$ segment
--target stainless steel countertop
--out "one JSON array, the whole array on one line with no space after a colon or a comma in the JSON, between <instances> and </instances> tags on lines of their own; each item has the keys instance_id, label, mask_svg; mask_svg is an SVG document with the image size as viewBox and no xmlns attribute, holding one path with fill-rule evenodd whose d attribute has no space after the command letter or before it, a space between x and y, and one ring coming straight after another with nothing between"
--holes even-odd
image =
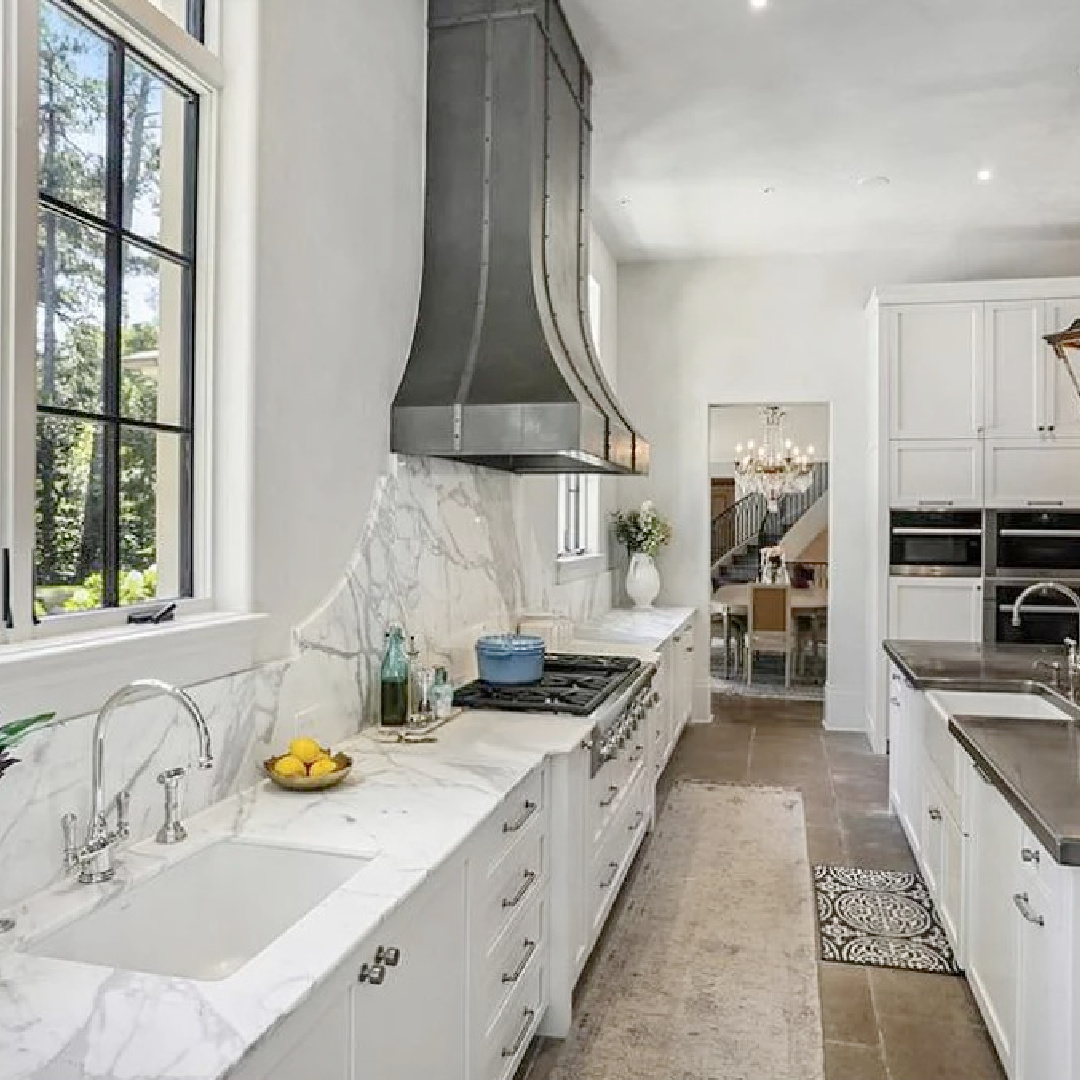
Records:
<instances>
[{"instance_id":1,"label":"stainless steel countertop","mask_svg":"<svg viewBox=\"0 0 1080 1080\"><path fill-rule=\"evenodd\" d=\"M1058 694L1043 681L1043 670L1036 669L1036 660L1064 660L1064 650L1051 647L911 641L886 641L883 648L915 689L997 692L1028 692L1047 697L1072 716L1074 722L960 715L950 717L949 731L1055 859L1063 865L1080 865L1080 708Z\"/></svg>"}]
</instances>

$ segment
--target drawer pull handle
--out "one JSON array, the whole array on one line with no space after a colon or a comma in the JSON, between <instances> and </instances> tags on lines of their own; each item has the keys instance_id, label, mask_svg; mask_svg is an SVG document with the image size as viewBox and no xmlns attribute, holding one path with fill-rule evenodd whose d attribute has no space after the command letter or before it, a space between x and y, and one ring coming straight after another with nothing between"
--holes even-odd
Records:
<instances>
[{"instance_id":1,"label":"drawer pull handle","mask_svg":"<svg viewBox=\"0 0 1080 1080\"><path fill-rule=\"evenodd\" d=\"M517 892L512 898L508 899L504 898L502 901L502 908L512 908L517 906L529 891L536 879L536 873L530 870L525 872L522 883Z\"/></svg>"},{"instance_id":2,"label":"drawer pull handle","mask_svg":"<svg viewBox=\"0 0 1080 1080\"><path fill-rule=\"evenodd\" d=\"M502 1058L512 1058L518 1053L524 1043L532 1024L535 1014L535 1010L531 1008L525 1008L523 1011L523 1021L522 1026L518 1034L513 1043L510 1047L504 1047L501 1052Z\"/></svg>"},{"instance_id":3,"label":"drawer pull handle","mask_svg":"<svg viewBox=\"0 0 1080 1080\"><path fill-rule=\"evenodd\" d=\"M931 820L936 821L940 821L942 818L942 811L936 807L930 807L928 810L928 814Z\"/></svg>"},{"instance_id":4,"label":"drawer pull handle","mask_svg":"<svg viewBox=\"0 0 1080 1080\"><path fill-rule=\"evenodd\" d=\"M618 865L615 861L608 864L609 868L609 872L606 878L600 882L600 887L603 889L609 888L617 875L618 869Z\"/></svg>"},{"instance_id":5,"label":"drawer pull handle","mask_svg":"<svg viewBox=\"0 0 1080 1080\"><path fill-rule=\"evenodd\" d=\"M1040 861L1040 854L1038 850L1027 848L1025 847L1021 849L1021 860L1025 863L1032 863L1038 865Z\"/></svg>"},{"instance_id":6,"label":"drawer pull handle","mask_svg":"<svg viewBox=\"0 0 1080 1080\"><path fill-rule=\"evenodd\" d=\"M599 800L599 807L605 807L611 805L618 793L619 789L616 785L611 785L607 790L605 797Z\"/></svg>"},{"instance_id":7,"label":"drawer pull handle","mask_svg":"<svg viewBox=\"0 0 1080 1080\"><path fill-rule=\"evenodd\" d=\"M1044 917L1034 912L1029 903L1029 897L1027 893L1015 893L1013 897L1014 904L1026 920L1040 927L1045 926L1045 921Z\"/></svg>"},{"instance_id":8,"label":"drawer pull handle","mask_svg":"<svg viewBox=\"0 0 1080 1080\"><path fill-rule=\"evenodd\" d=\"M520 830L537 810L537 803L526 799L522 814L513 822L504 822L502 831L505 833L513 833Z\"/></svg>"},{"instance_id":9,"label":"drawer pull handle","mask_svg":"<svg viewBox=\"0 0 1080 1080\"><path fill-rule=\"evenodd\" d=\"M634 818L628 828L630 832L634 832L640 825L644 818L644 811L639 809L635 814Z\"/></svg>"},{"instance_id":10,"label":"drawer pull handle","mask_svg":"<svg viewBox=\"0 0 1080 1080\"><path fill-rule=\"evenodd\" d=\"M504 973L501 978L502 983L516 983L520 978L536 950L537 946L537 942L526 939L524 943L524 951L522 956L512 973Z\"/></svg>"}]
</instances>

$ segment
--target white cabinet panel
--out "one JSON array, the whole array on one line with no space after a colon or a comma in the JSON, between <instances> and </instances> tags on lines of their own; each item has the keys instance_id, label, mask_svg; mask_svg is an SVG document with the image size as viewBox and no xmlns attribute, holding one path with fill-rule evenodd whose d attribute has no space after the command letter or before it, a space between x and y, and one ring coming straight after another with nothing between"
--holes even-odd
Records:
<instances>
[{"instance_id":1,"label":"white cabinet panel","mask_svg":"<svg viewBox=\"0 0 1080 1080\"><path fill-rule=\"evenodd\" d=\"M426 883L414 899L389 916L372 941L367 962L372 964L377 946L398 948L401 958L396 966L387 966L382 984L357 981L352 990L354 1080L415 1080L419 1077L438 1077L442 1080L466 1080L466 999L463 976L466 971L465 867L458 866L441 874L439 880Z\"/></svg>"},{"instance_id":2,"label":"white cabinet panel","mask_svg":"<svg viewBox=\"0 0 1080 1080\"><path fill-rule=\"evenodd\" d=\"M888 743L890 796L894 809L903 825L915 855L919 858L920 838L917 826L921 801L922 715L919 707L922 695L911 688L898 669L891 665L889 683L889 720Z\"/></svg>"},{"instance_id":3,"label":"white cabinet panel","mask_svg":"<svg viewBox=\"0 0 1080 1080\"><path fill-rule=\"evenodd\" d=\"M349 997L343 990L329 1006L312 1010L316 1016L297 1015L289 1018L236 1071L234 1080L296 1080L299 1076L309 1080L349 1080L352 1076L349 1057L350 1021ZM295 1029L303 1027L305 1033L296 1038ZM265 1061L273 1058L274 1064L267 1069Z\"/></svg>"},{"instance_id":4,"label":"white cabinet panel","mask_svg":"<svg viewBox=\"0 0 1080 1080\"><path fill-rule=\"evenodd\" d=\"M1014 899L1019 884L1018 857L1022 834L1021 822L1000 794L972 770L967 782L970 822L965 888L967 896L965 937L968 979L1007 1073L1014 1077L1018 1007L1017 975L1019 959L1021 923Z\"/></svg>"},{"instance_id":5,"label":"white cabinet panel","mask_svg":"<svg viewBox=\"0 0 1080 1080\"><path fill-rule=\"evenodd\" d=\"M1080 437L1080 398L1073 386L1064 366L1049 347L1043 343L1043 352L1046 369L1047 391L1045 421L1054 435ZM1080 317L1080 299L1049 300L1046 305L1046 332L1055 332L1066 328ZM1080 370L1080 356L1074 353L1074 369Z\"/></svg>"},{"instance_id":6,"label":"white cabinet panel","mask_svg":"<svg viewBox=\"0 0 1080 1080\"><path fill-rule=\"evenodd\" d=\"M1038 300L986 304L986 405L985 428L987 434L998 436L1035 436L1044 424L1046 385L1046 346L1041 336L1045 333L1045 304Z\"/></svg>"},{"instance_id":7,"label":"white cabinet panel","mask_svg":"<svg viewBox=\"0 0 1080 1080\"><path fill-rule=\"evenodd\" d=\"M983 497L983 468L982 443L977 439L964 440L942 440L894 441L890 443L890 506L900 508L981 506Z\"/></svg>"},{"instance_id":8,"label":"white cabinet panel","mask_svg":"<svg viewBox=\"0 0 1080 1080\"><path fill-rule=\"evenodd\" d=\"M983 305L979 303L953 304L898 305L885 311L890 430L891 438L962 438L976 436L982 424Z\"/></svg>"},{"instance_id":9,"label":"white cabinet panel","mask_svg":"<svg viewBox=\"0 0 1080 1080\"><path fill-rule=\"evenodd\" d=\"M986 444L986 504L993 507L1014 508L1030 506L1080 506L1080 439L1064 439L1056 436L1036 442L1024 442L1001 440L988 440Z\"/></svg>"},{"instance_id":10,"label":"white cabinet panel","mask_svg":"<svg viewBox=\"0 0 1080 1080\"><path fill-rule=\"evenodd\" d=\"M955 578L934 579L893 577L890 581L889 596L889 638L907 640L980 641L982 636L982 585L978 580Z\"/></svg>"}]
</instances>

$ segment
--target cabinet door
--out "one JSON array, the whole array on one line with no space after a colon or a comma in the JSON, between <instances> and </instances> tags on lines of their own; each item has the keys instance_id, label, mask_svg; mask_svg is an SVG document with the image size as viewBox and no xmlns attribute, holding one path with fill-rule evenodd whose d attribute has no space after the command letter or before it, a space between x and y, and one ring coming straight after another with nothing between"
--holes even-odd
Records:
<instances>
[{"instance_id":1,"label":"cabinet door","mask_svg":"<svg viewBox=\"0 0 1080 1080\"><path fill-rule=\"evenodd\" d=\"M986 444L986 502L988 506L1006 508L1033 507L1080 507L1080 439L1067 439L1056 436L1037 442L988 440Z\"/></svg>"},{"instance_id":2,"label":"cabinet door","mask_svg":"<svg viewBox=\"0 0 1080 1080\"><path fill-rule=\"evenodd\" d=\"M966 944L964 920L963 877L965 845L963 833L954 816L945 809L940 824L940 860L937 904L940 918L961 965L965 964L965 948Z\"/></svg>"},{"instance_id":3,"label":"cabinet door","mask_svg":"<svg viewBox=\"0 0 1080 1080\"><path fill-rule=\"evenodd\" d=\"M999 436L1036 436L1044 426L1046 383L1046 345L1042 338L1045 331L1045 304L1038 300L987 303L985 307L986 342L986 404L985 429L987 434Z\"/></svg>"},{"instance_id":4,"label":"cabinet door","mask_svg":"<svg viewBox=\"0 0 1080 1080\"><path fill-rule=\"evenodd\" d=\"M983 498L983 451L980 439L964 440L939 440L891 441L890 446L890 506L896 508L981 507Z\"/></svg>"},{"instance_id":5,"label":"cabinet door","mask_svg":"<svg viewBox=\"0 0 1080 1080\"><path fill-rule=\"evenodd\" d=\"M350 1003L347 991L342 989L330 1004L319 1007L310 1002L284 1021L282 1025L261 1042L230 1076L238 1080L295 1080L299 1077L309 1080L349 1080L351 1073L349 1057L350 1035ZM309 1011L314 1011L314 1017L307 1016Z\"/></svg>"},{"instance_id":6,"label":"cabinet door","mask_svg":"<svg viewBox=\"0 0 1080 1080\"><path fill-rule=\"evenodd\" d=\"M1023 882L1016 898L1016 916L1020 921L1021 961L1018 999L1020 1003L1015 1080L1039 1080L1073 1077L1070 1060L1071 1044L1069 1015L1070 983L1068 963L1070 935L1066 914L1066 897L1051 885L1032 874L1022 876Z\"/></svg>"},{"instance_id":7,"label":"cabinet door","mask_svg":"<svg viewBox=\"0 0 1080 1080\"><path fill-rule=\"evenodd\" d=\"M888 308L885 317L890 429L891 438L964 438L977 436L982 425L983 403L983 307L982 303L902 305Z\"/></svg>"},{"instance_id":8,"label":"cabinet door","mask_svg":"<svg viewBox=\"0 0 1080 1080\"><path fill-rule=\"evenodd\" d=\"M982 587L980 581L964 578L921 579L917 578L894 577L889 580L889 636L893 639L979 642L982 638Z\"/></svg>"},{"instance_id":9,"label":"cabinet door","mask_svg":"<svg viewBox=\"0 0 1080 1080\"><path fill-rule=\"evenodd\" d=\"M441 1080L466 1080L466 923L464 867L457 866L422 886L419 892L385 922L370 943L367 964L372 964L377 946L398 948L401 957L397 966L387 966L382 984L357 981L352 990L353 1080L416 1080L420 1077L437 1077Z\"/></svg>"},{"instance_id":10,"label":"cabinet door","mask_svg":"<svg viewBox=\"0 0 1080 1080\"><path fill-rule=\"evenodd\" d=\"M1046 376L1046 401L1043 421L1053 436L1080 437L1080 396L1074 388L1064 365L1056 356L1051 348L1043 343L1043 352ZM1066 328L1080 317L1080 299L1048 300L1045 320L1047 332L1055 332ZM1080 356L1072 352L1074 370L1080 375Z\"/></svg>"},{"instance_id":11,"label":"cabinet door","mask_svg":"<svg viewBox=\"0 0 1080 1080\"><path fill-rule=\"evenodd\" d=\"M916 763L922 774L921 797L919 803L919 815L916 827L919 835L920 848L917 858L925 880L935 902L940 903L940 892L942 861L942 825L944 814L932 768L924 755Z\"/></svg>"},{"instance_id":12,"label":"cabinet door","mask_svg":"<svg viewBox=\"0 0 1080 1080\"><path fill-rule=\"evenodd\" d=\"M890 728L889 735L890 785L894 806L904 828L914 853L919 857L920 837L917 826L921 797L921 775L918 765L922 755L922 717L918 707L918 692L913 690L894 667L890 674Z\"/></svg>"},{"instance_id":13,"label":"cabinet door","mask_svg":"<svg viewBox=\"0 0 1080 1080\"><path fill-rule=\"evenodd\" d=\"M976 774L974 766L969 763L970 774L966 781L969 812L968 864L965 874L966 912L966 958L968 979L1007 1074L1014 1075L1018 1006L1017 989L1021 923L1013 897L1018 891L1017 853L1021 845L1021 822L996 789Z\"/></svg>"}]
</instances>

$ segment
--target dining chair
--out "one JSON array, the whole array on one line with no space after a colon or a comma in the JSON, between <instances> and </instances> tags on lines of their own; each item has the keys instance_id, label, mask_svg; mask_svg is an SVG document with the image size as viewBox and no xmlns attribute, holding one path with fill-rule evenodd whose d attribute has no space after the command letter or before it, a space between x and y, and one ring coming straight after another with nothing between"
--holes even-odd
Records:
<instances>
[{"instance_id":1,"label":"dining chair","mask_svg":"<svg viewBox=\"0 0 1080 1080\"><path fill-rule=\"evenodd\" d=\"M748 611L748 629L746 637L746 680L748 684L752 682L753 660L755 653L785 656L785 686L790 688L792 676L792 664L795 641L787 585L773 585L751 584Z\"/></svg>"}]
</instances>

